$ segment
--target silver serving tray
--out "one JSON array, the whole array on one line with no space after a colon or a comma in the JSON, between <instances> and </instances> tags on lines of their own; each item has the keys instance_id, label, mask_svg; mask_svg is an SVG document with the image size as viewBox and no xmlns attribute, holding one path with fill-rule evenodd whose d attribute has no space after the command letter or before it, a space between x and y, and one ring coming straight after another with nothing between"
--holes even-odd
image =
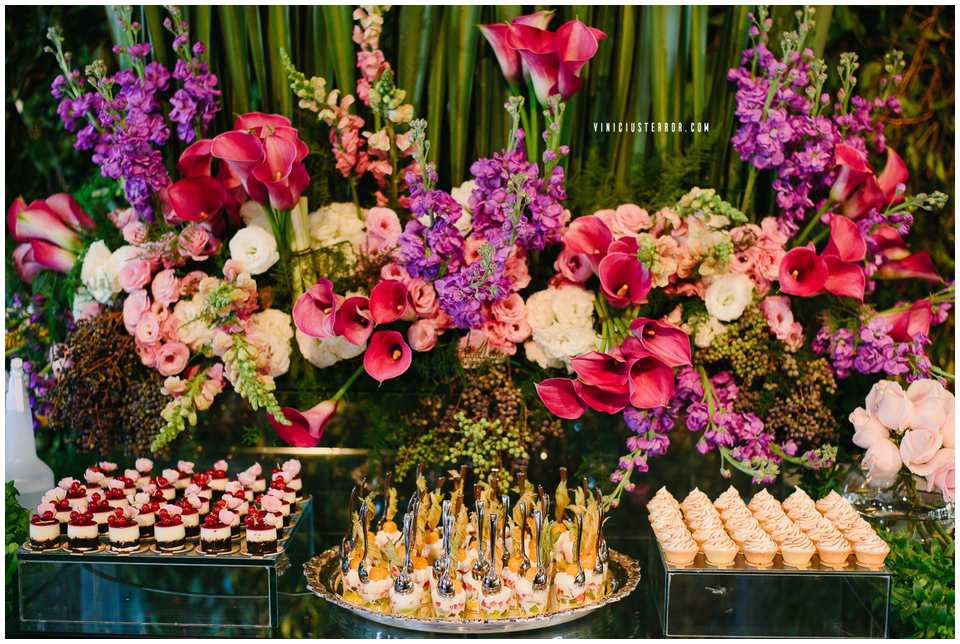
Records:
<instances>
[{"instance_id":1,"label":"silver serving tray","mask_svg":"<svg viewBox=\"0 0 960 644\"><path fill-rule=\"evenodd\" d=\"M387 626L424 632L471 634L484 634L535 630L561 625L581 618L604 606L624 599L637 587L640 577L640 567L637 560L610 549L608 563L612 589L601 601L580 607L531 617L514 617L495 620L474 619L476 620L429 618L415 618L396 616L373 611L344 600L339 594L339 556L336 548L331 548L312 558L303 565L308 589L323 599L370 621Z\"/></svg>"}]
</instances>

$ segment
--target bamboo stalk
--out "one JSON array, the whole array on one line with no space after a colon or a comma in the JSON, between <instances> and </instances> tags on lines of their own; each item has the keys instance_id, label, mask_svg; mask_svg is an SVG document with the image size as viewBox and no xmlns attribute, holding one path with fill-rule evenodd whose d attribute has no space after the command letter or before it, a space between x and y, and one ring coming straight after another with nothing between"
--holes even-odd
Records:
<instances>
[{"instance_id":1,"label":"bamboo stalk","mask_svg":"<svg viewBox=\"0 0 960 644\"><path fill-rule=\"evenodd\" d=\"M428 103L427 117L428 121L427 138L430 144L430 160L437 162L440 138L444 118L445 96L446 87L445 60L447 48L444 44L446 40L448 8L437 8L443 15L438 15L437 24L437 31L433 39L433 43L441 43L434 50L429 80Z\"/></svg>"},{"instance_id":2,"label":"bamboo stalk","mask_svg":"<svg viewBox=\"0 0 960 644\"><path fill-rule=\"evenodd\" d=\"M290 51L291 45L289 8L284 5L269 5L268 10L268 49L271 83L272 105L273 111L288 116L292 116L292 95L282 63L281 50Z\"/></svg>"},{"instance_id":3,"label":"bamboo stalk","mask_svg":"<svg viewBox=\"0 0 960 644\"><path fill-rule=\"evenodd\" d=\"M257 6L249 5L244 7L245 24L247 29L248 39L250 46L250 56L257 82L258 96L258 103L251 101L254 105L259 104L260 109L268 109L268 88L260 14Z\"/></svg>"},{"instance_id":4,"label":"bamboo stalk","mask_svg":"<svg viewBox=\"0 0 960 644\"><path fill-rule=\"evenodd\" d=\"M158 5L143 5L143 20L148 38L152 46L152 53L155 59L165 67L169 66L172 53L162 22L163 21L162 8Z\"/></svg>"},{"instance_id":5,"label":"bamboo stalk","mask_svg":"<svg viewBox=\"0 0 960 644\"><path fill-rule=\"evenodd\" d=\"M462 182L466 160L466 133L469 126L471 101L475 66L480 8L474 5L453 8L449 13L450 19L447 40L449 49L447 63L450 88L450 133L449 150L450 180L452 186Z\"/></svg>"},{"instance_id":6,"label":"bamboo stalk","mask_svg":"<svg viewBox=\"0 0 960 644\"><path fill-rule=\"evenodd\" d=\"M223 39L224 57L226 63L229 81L231 111L236 114L242 114L250 111L250 95L248 85L246 60L247 60L244 32L243 18L239 7L227 5L218 6L218 12Z\"/></svg>"},{"instance_id":7,"label":"bamboo stalk","mask_svg":"<svg viewBox=\"0 0 960 644\"><path fill-rule=\"evenodd\" d=\"M694 121L701 121L704 115L706 59L707 58L706 43L708 15L708 6L695 6L690 8L690 47L689 51L692 80L691 90L692 94L693 112L692 117Z\"/></svg>"},{"instance_id":8,"label":"bamboo stalk","mask_svg":"<svg viewBox=\"0 0 960 644\"><path fill-rule=\"evenodd\" d=\"M327 45L332 55L336 83L335 87L345 94L354 93L355 83L355 65L356 57L352 35L352 27L351 8L347 6L336 6L326 5L322 7L328 41Z\"/></svg>"},{"instance_id":9,"label":"bamboo stalk","mask_svg":"<svg viewBox=\"0 0 960 644\"><path fill-rule=\"evenodd\" d=\"M190 23L194 33L194 39L203 43L206 47L202 58L206 61L210 61L211 32L212 18L212 9L210 5L197 5L192 7L193 19Z\"/></svg>"}]
</instances>

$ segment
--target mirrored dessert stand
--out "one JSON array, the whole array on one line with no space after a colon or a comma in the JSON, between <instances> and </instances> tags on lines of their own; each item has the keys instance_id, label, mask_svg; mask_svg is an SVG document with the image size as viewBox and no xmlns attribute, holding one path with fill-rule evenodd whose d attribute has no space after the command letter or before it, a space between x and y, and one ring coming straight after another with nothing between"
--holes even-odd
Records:
<instances>
[{"instance_id":1,"label":"mirrored dessert stand","mask_svg":"<svg viewBox=\"0 0 960 644\"><path fill-rule=\"evenodd\" d=\"M578 620L606 606L624 599L637 587L640 579L640 567L637 561L626 555L613 550L609 551L610 590L602 600L585 606L531 617L513 617L495 620L475 620L403 617L374 611L344 600L340 595L339 556L337 549L332 548L314 557L304 564L304 572L309 590L328 602L377 624L393 628L420 632L476 635L483 634L509 633L550 628Z\"/></svg>"},{"instance_id":2,"label":"mirrored dessert stand","mask_svg":"<svg viewBox=\"0 0 960 644\"><path fill-rule=\"evenodd\" d=\"M852 554L846 568L834 569L820 564L815 554L809 567L803 570L784 566L778 554L770 568L760 569L746 565L742 554L738 554L733 567L720 568L707 564L701 552L690 567L678 567L666 562L659 544L653 539L649 547L648 579L664 637L887 637L892 575L886 568L875 570L858 567Z\"/></svg>"},{"instance_id":3,"label":"mirrored dessert stand","mask_svg":"<svg viewBox=\"0 0 960 644\"><path fill-rule=\"evenodd\" d=\"M301 566L314 552L315 526L312 497L303 499L279 542L277 555L248 556L239 539L229 554L207 555L198 552L196 540L188 541L188 549L180 554L154 552L153 543L132 554L116 554L103 544L98 551L78 554L62 549L36 552L27 546L19 548L19 607L21 631L41 633L83 633L122 635L215 636L276 636L281 612L279 595L287 586L296 587Z\"/></svg>"}]
</instances>

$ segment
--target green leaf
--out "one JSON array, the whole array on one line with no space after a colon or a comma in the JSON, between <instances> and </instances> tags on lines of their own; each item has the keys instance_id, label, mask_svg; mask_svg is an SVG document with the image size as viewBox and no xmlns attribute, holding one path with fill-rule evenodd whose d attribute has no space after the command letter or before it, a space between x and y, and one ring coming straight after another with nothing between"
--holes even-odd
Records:
<instances>
[{"instance_id":1,"label":"green leaf","mask_svg":"<svg viewBox=\"0 0 960 644\"><path fill-rule=\"evenodd\" d=\"M235 114L242 114L250 111L250 95L248 83L248 70L246 62L248 60L243 16L239 7L228 5L221 5L218 10L223 39L224 54L229 80L230 111Z\"/></svg>"},{"instance_id":2,"label":"green leaf","mask_svg":"<svg viewBox=\"0 0 960 644\"><path fill-rule=\"evenodd\" d=\"M450 179L451 185L458 185L463 179L467 153L466 138L467 130L471 127L470 112L475 66L480 10L479 6L459 6L448 9L447 55L448 83L450 88L449 105L451 115L449 149Z\"/></svg>"},{"instance_id":3,"label":"green leaf","mask_svg":"<svg viewBox=\"0 0 960 644\"><path fill-rule=\"evenodd\" d=\"M428 95L428 110L426 116L428 121L427 138L430 143L430 154L432 161L437 162L440 138L444 117L445 97L446 87L445 60L447 47L441 45L446 42L447 22L446 13L450 12L449 8L437 9L445 14L437 20L438 28L432 42L441 44L433 49L433 57L431 62Z\"/></svg>"},{"instance_id":4,"label":"green leaf","mask_svg":"<svg viewBox=\"0 0 960 644\"><path fill-rule=\"evenodd\" d=\"M333 66L335 77L335 87L345 94L354 92L355 80L354 72L356 59L352 37L352 27L351 8L347 6L335 6L327 5L322 7L327 36L327 46L333 57Z\"/></svg>"},{"instance_id":5,"label":"green leaf","mask_svg":"<svg viewBox=\"0 0 960 644\"><path fill-rule=\"evenodd\" d=\"M260 109L267 109L268 86L260 15L258 6L249 5L244 7L244 14L250 48L250 55L257 82ZM251 100L252 104L257 105Z\"/></svg>"},{"instance_id":6,"label":"green leaf","mask_svg":"<svg viewBox=\"0 0 960 644\"><path fill-rule=\"evenodd\" d=\"M212 9L210 5L197 5L191 8L193 14L190 26L193 32L193 39L202 42L206 48L203 56L204 60L209 61L210 55L211 39Z\"/></svg>"},{"instance_id":7,"label":"green leaf","mask_svg":"<svg viewBox=\"0 0 960 644\"><path fill-rule=\"evenodd\" d=\"M268 6L268 33L267 46L269 58L272 103L273 111L289 117L292 116L292 93L287 82L286 74L282 64L281 49L290 52L291 48L289 7L277 4ZM294 58L294 64L298 63Z\"/></svg>"},{"instance_id":8,"label":"green leaf","mask_svg":"<svg viewBox=\"0 0 960 644\"><path fill-rule=\"evenodd\" d=\"M152 46L152 54L156 60L165 66L168 66L172 55L172 51L166 36L166 31L162 24L163 18L161 7L158 5L143 5L143 21L145 26L148 39Z\"/></svg>"}]
</instances>

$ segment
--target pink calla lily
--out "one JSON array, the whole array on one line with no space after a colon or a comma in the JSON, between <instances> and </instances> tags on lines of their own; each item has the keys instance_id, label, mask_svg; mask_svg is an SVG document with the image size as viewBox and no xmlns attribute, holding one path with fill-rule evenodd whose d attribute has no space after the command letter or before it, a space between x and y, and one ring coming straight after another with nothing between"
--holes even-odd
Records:
<instances>
[{"instance_id":1,"label":"pink calla lily","mask_svg":"<svg viewBox=\"0 0 960 644\"><path fill-rule=\"evenodd\" d=\"M838 216L833 216L830 221L830 235L828 243L823 252L823 256L834 256L843 262L858 262L864 259L866 252L866 242L856 223L846 217Z\"/></svg>"},{"instance_id":2,"label":"pink calla lily","mask_svg":"<svg viewBox=\"0 0 960 644\"><path fill-rule=\"evenodd\" d=\"M326 338L335 335L334 329L337 309L337 302L332 283L328 278L322 278L305 293L298 298L293 307L293 318L295 326L303 333L314 338Z\"/></svg>"},{"instance_id":3,"label":"pink calla lily","mask_svg":"<svg viewBox=\"0 0 960 644\"><path fill-rule=\"evenodd\" d=\"M625 253L629 255L636 256L639 249L638 243L635 237L631 236L626 236L612 242L608 248L608 253Z\"/></svg>"},{"instance_id":4,"label":"pink calla lily","mask_svg":"<svg viewBox=\"0 0 960 644\"><path fill-rule=\"evenodd\" d=\"M850 297L862 301L865 293L865 274L862 266L851 262L843 262L839 257L832 255L823 256L827 270L827 278L824 283L824 290L837 296Z\"/></svg>"},{"instance_id":5,"label":"pink calla lily","mask_svg":"<svg viewBox=\"0 0 960 644\"><path fill-rule=\"evenodd\" d=\"M286 443L294 447L315 447L322 438L326 426L334 415L337 409L337 402L330 400L325 400L308 410L302 412L292 407L283 407L282 412L290 424L286 425L278 422L271 414L267 414L267 418L280 438Z\"/></svg>"},{"instance_id":6,"label":"pink calla lily","mask_svg":"<svg viewBox=\"0 0 960 644\"><path fill-rule=\"evenodd\" d=\"M52 270L63 273L68 273L72 268L78 256L72 252L54 244L38 239L32 239L29 241L33 254L34 260L43 267Z\"/></svg>"},{"instance_id":7,"label":"pink calla lily","mask_svg":"<svg viewBox=\"0 0 960 644\"><path fill-rule=\"evenodd\" d=\"M626 385L628 368L627 364L610 355L594 351L572 358L571 366L577 375L579 380L584 384L610 390L619 391L624 389Z\"/></svg>"},{"instance_id":8,"label":"pink calla lily","mask_svg":"<svg viewBox=\"0 0 960 644\"><path fill-rule=\"evenodd\" d=\"M262 142L259 138L247 132L235 130L220 134L212 140L211 155L226 162L234 173L239 177L240 181L246 185L248 177L264 160L265 152Z\"/></svg>"},{"instance_id":9,"label":"pink calla lily","mask_svg":"<svg viewBox=\"0 0 960 644\"><path fill-rule=\"evenodd\" d=\"M28 241L18 245L12 253L12 257L17 273L23 281L29 284L45 267L36 261L32 245Z\"/></svg>"},{"instance_id":10,"label":"pink calla lily","mask_svg":"<svg viewBox=\"0 0 960 644\"><path fill-rule=\"evenodd\" d=\"M556 52L555 43L555 34L533 26L522 24L513 24L509 34L510 44L520 56L524 69L529 75L533 85L536 96L541 105L546 105L550 95L557 93L557 87L559 71L559 59Z\"/></svg>"},{"instance_id":11,"label":"pink calla lily","mask_svg":"<svg viewBox=\"0 0 960 644\"><path fill-rule=\"evenodd\" d=\"M363 361L364 368L367 374L382 384L386 380L398 377L407 371L412 361L412 352L400 332L391 330L376 331L371 337Z\"/></svg>"},{"instance_id":12,"label":"pink calla lily","mask_svg":"<svg viewBox=\"0 0 960 644\"><path fill-rule=\"evenodd\" d=\"M837 144L834 151L835 163L841 169L831 189L830 198L833 202L843 202L849 197L853 190L859 186L872 171L865 154L859 150L845 143Z\"/></svg>"},{"instance_id":13,"label":"pink calla lily","mask_svg":"<svg viewBox=\"0 0 960 644\"><path fill-rule=\"evenodd\" d=\"M887 147L887 161L879 176L875 175L864 155L851 146L839 144L835 150L836 163L842 168L831 190L831 199L836 202L843 202L843 215L856 220L871 210L898 203L903 199L902 187L909 178L909 172L905 163L892 147Z\"/></svg>"},{"instance_id":14,"label":"pink calla lily","mask_svg":"<svg viewBox=\"0 0 960 644\"><path fill-rule=\"evenodd\" d=\"M8 208L6 218L8 232L15 241L24 241L16 236L16 219L18 214L27 209L27 204L22 196L18 196L10 205Z\"/></svg>"},{"instance_id":15,"label":"pink calla lily","mask_svg":"<svg viewBox=\"0 0 960 644\"><path fill-rule=\"evenodd\" d=\"M549 378L535 385L538 396L550 412L560 418L571 420L580 418L587 409L586 405L577 394L573 380L566 378Z\"/></svg>"},{"instance_id":16,"label":"pink calla lily","mask_svg":"<svg viewBox=\"0 0 960 644\"><path fill-rule=\"evenodd\" d=\"M613 240L612 232L601 219L592 215L576 218L569 226L564 238L566 249L572 252L585 255L595 271L606 254Z\"/></svg>"},{"instance_id":17,"label":"pink calla lily","mask_svg":"<svg viewBox=\"0 0 960 644\"><path fill-rule=\"evenodd\" d=\"M557 83L557 90L564 101L570 98L581 86L580 72L585 64L596 55L599 47L599 41L607 37L603 31L589 27L577 19L566 22L558 29L555 35L555 46L559 60Z\"/></svg>"},{"instance_id":18,"label":"pink calla lily","mask_svg":"<svg viewBox=\"0 0 960 644\"><path fill-rule=\"evenodd\" d=\"M83 246L78 233L67 225L40 201L21 211L16 215L15 228L15 235L17 239L26 240L43 240L68 251L79 252Z\"/></svg>"},{"instance_id":19,"label":"pink calla lily","mask_svg":"<svg viewBox=\"0 0 960 644\"><path fill-rule=\"evenodd\" d=\"M937 283L943 283L943 279L939 274L933 264L932 259L926 251L920 251L901 258L883 263L877 271L876 276L885 279L920 279Z\"/></svg>"},{"instance_id":20,"label":"pink calla lily","mask_svg":"<svg viewBox=\"0 0 960 644\"><path fill-rule=\"evenodd\" d=\"M807 246L794 248L787 252L782 259L779 268L779 279L781 291L788 294L803 297L811 297L821 293L828 277L828 269L825 260L816 254L815 247L811 244Z\"/></svg>"},{"instance_id":21,"label":"pink calla lily","mask_svg":"<svg viewBox=\"0 0 960 644\"><path fill-rule=\"evenodd\" d=\"M555 14L555 10L540 10L529 14L518 16L510 22L515 25L524 25L541 29L546 30L548 26Z\"/></svg>"},{"instance_id":22,"label":"pink calla lily","mask_svg":"<svg viewBox=\"0 0 960 644\"><path fill-rule=\"evenodd\" d=\"M199 222L207 220L218 213L224 206L227 199L226 191L220 181L212 177L206 176L196 176L181 179L168 187L167 197L176 216L185 221Z\"/></svg>"},{"instance_id":23,"label":"pink calla lily","mask_svg":"<svg viewBox=\"0 0 960 644\"><path fill-rule=\"evenodd\" d=\"M287 127L291 127L291 122L287 117L277 114L271 114L260 112L250 112L238 116L235 120L233 126L234 130L252 130L267 127L274 128Z\"/></svg>"},{"instance_id":24,"label":"pink calla lily","mask_svg":"<svg viewBox=\"0 0 960 644\"><path fill-rule=\"evenodd\" d=\"M928 300L918 300L905 310L883 313L879 314L890 323L889 335L896 342L910 342L919 335L928 336L933 320L933 308Z\"/></svg>"},{"instance_id":25,"label":"pink calla lily","mask_svg":"<svg viewBox=\"0 0 960 644\"><path fill-rule=\"evenodd\" d=\"M884 196L884 204L896 204L903 200L903 191L897 188L907 182L909 178L909 171L906 164L893 148L888 146L887 149L887 160L883 170L877 180L878 185Z\"/></svg>"},{"instance_id":26,"label":"pink calla lily","mask_svg":"<svg viewBox=\"0 0 960 644\"><path fill-rule=\"evenodd\" d=\"M633 406L640 409L648 409L667 406L673 394L675 385L673 372L672 368L652 356L636 359L630 366L629 377L629 403Z\"/></svg>"},{"instance_id":27,"label":"pink calla lily","mask_svg":"<svg viewBox=\"0 0 960 644\"><path fill-rule=\"evenodd\" d=\"M361 296L352 296L345 299L337 310L335 315L334 334L344 337L352 343L359 346L366 343L373 331L374 327L369 308L369 298Z\"/></svg>"},{"instance_id":28,"label":"pink calla lily","mask_svg":"<svg viewBox=\"0 0 960 644\"><path fill-rule=\"evenodd\" d=\"M646 303L651 286L651 277L650 272L635 256L624 253L609 253L601 261L598 267L598 273L604 295L613 307L623 308L632 304Z\"/></svg>"},{"instance_id":29,"label":"pink calla lily","mask_svg":"<svg viewBox=\"0 0 960 644\"><path fill-rule=\"evenodd\" d=\"M96 226L93 221L72 195L65 193L56 193L45 200L47 207L51 210L67 225L75 230L79 231L83 229L92 229Z\"/></svg>"},{"instance_id":30,"label":"pink calla lily","mask_svg":"<svg viewBox=\"0 0 960 644\"><path fill-rule=\"evenodd\" d=\"M669 367L683 366L692 364L691 346L689 336L679 327L669 323L642 317L631 322L630 329L637 341L639 351L632 357L643 357L641 352L654 357Z\"/></svg>"},{"instance_id":31,"label":"pink calla lily","mask_svg":"<svg viewBox=\"0 0 960 644\"><path fill-rule=\"evenodd\" d=\"M479 25L481 33L490 45L493 50L504 76L510 84L517 85L522 80L521 68L519 56L510 43L510 34L511 26L503 23Z\"/></svg>"},{"instance_id":32,"label":"pink calla lily","mask_svg":"<svg viewBox=\"0 0 960 644\"><path fill-rule=\"evenodd\" d=\"M621 412L629 402L629 397L626 385L621 391L614 391L601 387L586 384L578 380L574 384L574 389L577 395L587 406L596 411L611 414Z\"/></svg>"},{"instance_id":33,"label":"pink calla lily","mask_svg":"<svg viewBox=\"0 0 960 644\"><path fill-rule=\"evenodd\" d=\"M200 139L188 146L181 154L177 163L177 168L180 174L185 177L207 176L211 176L212 172L212 156L213 139Z\"/></svg>"},{"instance_id":34,"label":"pink calla lily","mask_svg":"<svg viewBox=\"0 0 960 644\"><path fill-rule=\"evenodd\" d=\"M376 324L388 324L401 318L407 310L408 303L407 290L406 286L398 280L383 280L373 288L370 295L369 306L370 315Z\"/></svg>"}]
</instances>

